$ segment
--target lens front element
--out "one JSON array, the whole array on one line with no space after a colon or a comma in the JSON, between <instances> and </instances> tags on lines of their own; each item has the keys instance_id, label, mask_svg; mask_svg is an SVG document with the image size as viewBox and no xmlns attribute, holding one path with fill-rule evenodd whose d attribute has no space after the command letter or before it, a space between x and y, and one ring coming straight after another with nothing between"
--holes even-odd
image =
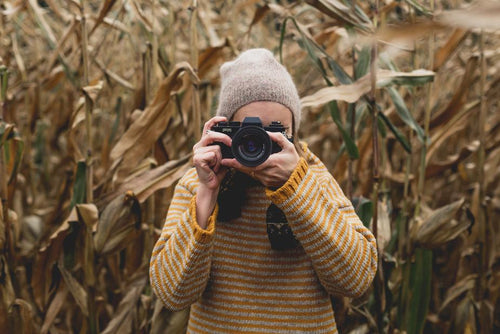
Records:
<instances>
[{"instance_id":1,"label":"lens front element","mask_svg":"<svg viewBox=\"0 0 500 334\"><path fill-rule=\"evenodd\" d=\"M267 159L271 153L271 139L263 128L252 126L245 126L238 130L232 139L232 146L231 146L234 157L243 165L250 167L254 167L259 165Z\"/></svg>"}]
</instances>

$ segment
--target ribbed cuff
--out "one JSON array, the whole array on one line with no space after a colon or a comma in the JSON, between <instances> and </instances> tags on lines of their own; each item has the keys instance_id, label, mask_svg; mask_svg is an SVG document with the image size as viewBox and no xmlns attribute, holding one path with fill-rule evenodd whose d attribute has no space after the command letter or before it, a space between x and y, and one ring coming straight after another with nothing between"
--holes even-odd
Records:
<instances>
[{"instance_id":1,"label":"ribbed cuff","mask_svg":"<svg viewBox=\"0 0 500 334\"><path fill-rule=\"evenodd\" d=\"M304 178L309 168L307 163L305 159L301 157L295 169L292 173L290 177L285 184L281 187L274 191L266 188L266 195L270 198L273 203L277 204L281 204L292 196L297 190L301 182Z\"/></svg>"},{"instance_id":2,"label":"ribbed cuff","mask_svg":"<svg viewBox=\"0 0 500 334\"><path fill-rule=\"evenodd\" d=\"M207 243L212 240L215 229L215 222L217 217L218 211L218 203L215 207L210 217L209 217L207 226L204 230L197 222L196 207L196 194L192 199L190 205L189 210L191 218L190 223L193 230L193 234L195 238L195 240L201 243Z\"/></svg>"}]
</instances>

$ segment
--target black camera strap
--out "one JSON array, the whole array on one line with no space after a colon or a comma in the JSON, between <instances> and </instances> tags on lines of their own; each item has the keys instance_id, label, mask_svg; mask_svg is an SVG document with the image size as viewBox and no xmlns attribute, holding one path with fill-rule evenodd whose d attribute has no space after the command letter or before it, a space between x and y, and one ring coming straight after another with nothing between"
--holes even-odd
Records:
<instances>
[{"instance_id":1,"label":"black camera strap","mask_svg":"<svg viewBox=\"0 0 500 334\"><path fill-rule=\"evenodd\" d=\"M269 240L271 244L271 248L275 250L287 250L297 248L299 245L299 241L295 237L292 230L289 225L285 215L282 210L275 205L276 204L271 204L267 210L266 216L267 232Z\"/></svg>"},{"instance_id":2,"label":"black camera strap","mask_svg":"<svg viewBox=\"0 0 500 334\"><path fill-rule=\"evenodd\" d=\"M241 209L246 199L246 192L249 187L258 185L257 181L245 174L231 169L226 175L221 184L217 201L219 205L218 220L224 222L228 222L241 216ZM282 210L272 203L268 208L266 214L266 225L268 237L272 249L277 250L285 250L297 248L299 243L295 237Z\"/></svg>"}]
</instances>

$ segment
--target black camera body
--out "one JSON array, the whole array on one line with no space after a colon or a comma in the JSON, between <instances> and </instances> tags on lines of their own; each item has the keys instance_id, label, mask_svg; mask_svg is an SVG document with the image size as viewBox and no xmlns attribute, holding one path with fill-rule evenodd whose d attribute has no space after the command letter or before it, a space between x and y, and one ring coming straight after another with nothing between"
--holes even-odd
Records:
<instances>
[{"instance_id":1,"label":"black camera body","mask_svg":"<svg viewBox=\"0 0 500 334\"><path fill-rule=\"evenodd\" d=\"M221 147L222 158L235 158L243 165L249 167L254 167L259 165L266 161L271 154L281 151L281 147L276 143L272 141L266 131L273 132L282 132L286 137L286 128L279 122L274 121L267 127L263 127L262 123L259 117L246 117L242 122L220 122L211 128L212 131L223 133L232 138L232 145L230 147L220 142L213 143ZM293 142L293 138L288 138L289 141Z\"/></svg>"}]
</instances>

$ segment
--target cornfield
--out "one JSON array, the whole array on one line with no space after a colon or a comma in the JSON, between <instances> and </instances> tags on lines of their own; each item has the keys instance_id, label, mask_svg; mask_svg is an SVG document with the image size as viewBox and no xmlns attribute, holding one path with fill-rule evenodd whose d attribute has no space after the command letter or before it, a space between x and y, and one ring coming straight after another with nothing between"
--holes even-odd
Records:
<instances>
[{"instance_id":1,"label":"cornfield","mask_svg":"<svg viewBox=\"0 0 500 334\"><path fill-rule=\"evenodd\" d=\"M500 331L500 110L500 3L496 1L343 0L291 1L231 0L227 1L105 0L5 0L0 3L0 198L0 326L2 333L184 333L188 310L170 314L152 294L148 277L149 256L160 233L175 183L191 165L191 150L205 121L213 115L217 102L220 65L250 47L268 47L292 73L302 98L303 119L300 137L322 159L353 202L360 217L378 238L379 269L371 290L356 300L332 296L340 333L491 333Z\"/></svg>"}]
</instances>

